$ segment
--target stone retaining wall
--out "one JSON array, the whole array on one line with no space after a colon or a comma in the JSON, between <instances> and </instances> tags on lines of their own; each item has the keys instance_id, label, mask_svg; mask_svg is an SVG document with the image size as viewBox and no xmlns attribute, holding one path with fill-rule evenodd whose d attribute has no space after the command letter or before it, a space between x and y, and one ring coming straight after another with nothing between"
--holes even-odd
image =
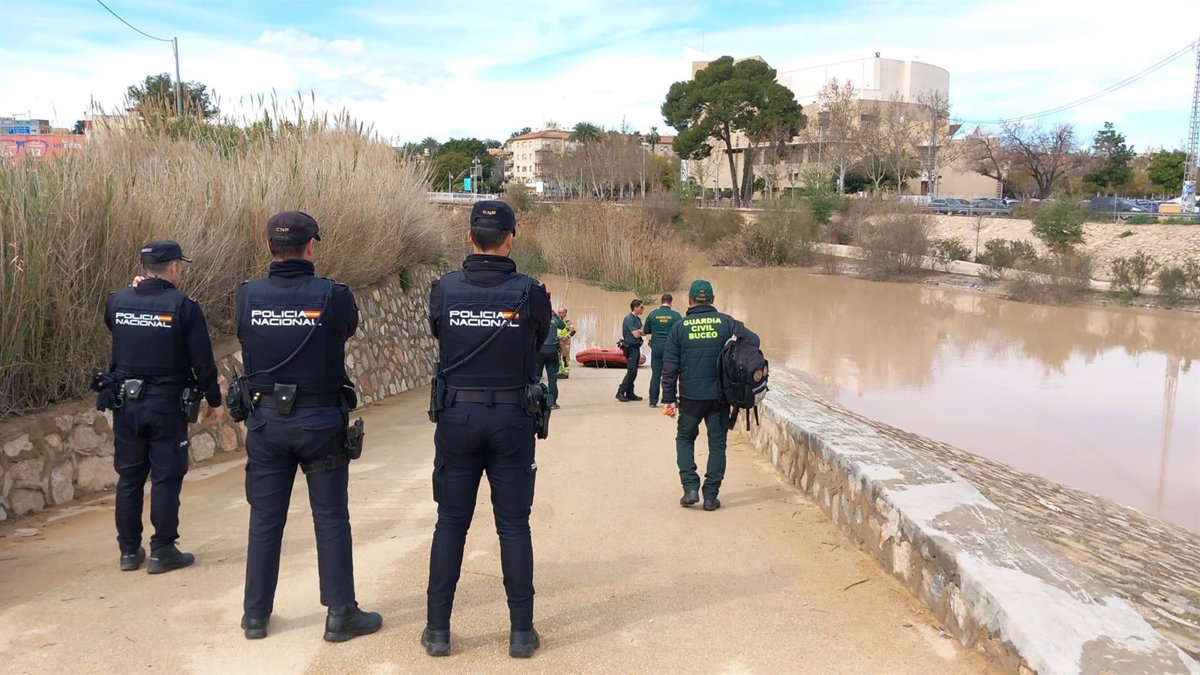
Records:
<instances>
[{"instance_id":1,"label":"stone retaining wall","mask_svg":"<svg viewBox=\"0 0 1200 675\"><path fill-rule=\"evenodd\" d=\"M0 424L0 519L37 512L48 506L62 504L80 496L113 488L118 477L113 467L112 413L97 413L91 400L68 402L37 414L19 417ZM437 347L426 320L429 283L439 274L435 270L421 270L408 279L392 278L372 288L355 291L361 317L357 335L347 344L347 367L358 387L361 404L368 404L428 383ZM215 422L192 425L190 453L193 463L242 448L245 425L235 424L224 414ZM236 341L228 341L216 346L222 391L232 366L241 371L241 355Z\"/></svg>"},{"instance_id":2,"label":"stone retaining wall","mask_svg":"<svg viewBox=\"0 0 1200 675\"><path fill-rule=\"evenodd\" d=\"M796 375L780 370L772 373L771 392L762 407L762 424L749 433L752 443L785 477L817 503L846 535L900 581L938 617L945 629L964 645L978 647L1011 672L1066 673L1200 673L1198 663L1149 624L1128 601L1001 507L929 450L939 444L854 414L816 396Z\"/></svg>"}]
</instances>

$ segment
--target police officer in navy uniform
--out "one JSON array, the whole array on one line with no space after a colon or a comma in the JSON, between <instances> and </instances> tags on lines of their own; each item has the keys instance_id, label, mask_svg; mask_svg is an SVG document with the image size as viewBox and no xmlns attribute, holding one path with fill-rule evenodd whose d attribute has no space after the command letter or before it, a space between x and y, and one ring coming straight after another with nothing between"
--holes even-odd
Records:
<instances>
[{"instance_id":1,"label":"police officer in navy uniform","mask_svg":"<svg viewBox=\"0 0 1200 675\"><path fill-rule=\"evenodd\" d=\"M503 579L510 615L510 657L530 658L541 643L533 624L533 556L529 523L535 483L535 420L526 410L529 385L534 383L539 348L551 332L552 307L543 284L518 272L510 257L516 226L515 213L502 201L476 202L470 214L469 244L474 252L465 259L462 270L449 273L431 286L429 318L433 334L439 339L439 364L447 387L435 434L433 494L439 510L431 551L427 619L420 641L430 656L442 656L450 653L450 621L455 591L461 570L465 538L472 519L482 473L487 473L500 548Z\"/></svg>"},{"instance_id":2,"label":"police officer in navy uniform","mask_svg":"<svg viewBox=\"0 0 1200 675\"><path fill-rule=\"evenodd\" d=\"M191 263L175 241L155 241L141 248L140 259L146 274L137 284L108 295L104 320L112 335L111 371L124 393L121 406L113 411L114 466L119 476L115 504L121 570L136 571L147 558L141 543L145 480L151 479L151 521L155 531L150 540L151 557L147 570L151 575L190 566L195 556L177 549L180 495L189 460L189 438L182 403L184 389L194 385L202 389L209 406L207 418L216 418L221 400L211 342L202 308L176 288L182 279L184 263Z\"/></svg>"},{"instance_id":3,"label":"police officer in navy uniform","mask_svg":"<svg viewBox=\"0 0 1200 675\"><path fill-rule=\"evenodd\" d=\"M383 622L380 614L361 611L356 602L348 505L348 458L345 445L353 389L344 367L344 344L357 330L359 314L353 294L348 286L314 275L314 242L320 240L318 223L306 213L287 210L269 218L266 233L273 258L268 277L247 282L240 287L236 301L237 334L242 346L242 360L254 404L246 423L246 496L251 508L242 627L248 640L266 637L278 579L282 538L297 468L305 473L315 529L321 604L328 606L324 640L339 642L378 631Z\"/></svg>"}]
</instances>

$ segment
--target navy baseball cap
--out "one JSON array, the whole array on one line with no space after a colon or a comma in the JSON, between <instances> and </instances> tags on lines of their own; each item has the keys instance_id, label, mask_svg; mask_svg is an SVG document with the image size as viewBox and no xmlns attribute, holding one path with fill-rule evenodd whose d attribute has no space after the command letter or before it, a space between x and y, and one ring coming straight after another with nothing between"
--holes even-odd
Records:
<instances>
[{"instance_id":1,"label":"navy baseball cap","mask_svg":"<svg viewBox=\"0 0 1200 675\"><path fill-rule=\"evenodd\" d=\"M157 264L180 260L191 264L192 260L184 256L181 247L177 242L169 240L149 242L140 249L140 260L143 265Z\"/></svg>"},{"instance_id":2,"label":"navy baseball cap","mask_svg":"<svg viewBox=\"0 0 1200 675\"><path fill-rule=\"evenodd\" d=\"M316 220L308 214L300 211L283 211L274 215L267 221L266 232L268 239L284 239L289 240L297 245L302 245L313 239L320 241L319 226Z\"/></svg>"},{"instance_id":3,"label":"navy baseball cap","mask_svg":"<svg viewBox=\"0 0 1200 675\"><path fill-rule=\"evenodd\" d=\"M473 206L470 217L470 227L477 227L495 229L503 231L516 231L516 218L512 209L506 202L495 200L478 201Z\"/></svg>"}]
</instances>

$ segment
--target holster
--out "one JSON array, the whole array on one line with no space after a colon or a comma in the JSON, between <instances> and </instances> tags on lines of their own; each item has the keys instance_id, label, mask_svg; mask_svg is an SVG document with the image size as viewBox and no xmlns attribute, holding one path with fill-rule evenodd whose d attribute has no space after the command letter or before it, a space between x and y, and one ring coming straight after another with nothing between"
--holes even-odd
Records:
<instances>
[{"instance_id":1,"label":"holster","mask_svg":"<svg viewBox=\"0 0 1200 675\"><path fill-rule=\"evenodd\" d=\"M143 398L145 391L145 380L136 378L127 378L121 384L121 397L126 401L132 400L137 401Z\"/></svg>"},{"instance_id":2,"label":"holster","mask_svg":"<svg viewBox=\"0 0 1200 675\"><path fill-rule=\"evenodd\" d=\"M290 416L294 410L296 404L298 392L298 385L292 384L275 383L272 392L276 411L282 416Z\"/></svg>"},{"instance_id":3,"label":"holster","mask_svg":"<svg viewBox=\"0 0 1200 675\"><path fill-rule=\"evenodd\" d=\"M360 459L363 449L365 436L364 429L364 420L359 417L347 430L345 448L349 460Z\"/></svg>"},{"instance_id":4,"label":"holster","mask_svg":"<svg viewBox=\"0 0 1200 675\"><path fill-rule=\"evenodd\" d=\"M181 407L183 415L188 424L195 424L199 419L201 403L203 396L203 391L198 387L193 385L184 389L181 395Z\"/></svg>"},{"instance_id":5,"label":"holster","mask_svg":"<svg viewBox=\"0 0 1200 675\"><path fill-rule=\"evenodd\" d=\"M435 364L434 369L434 373L431 381L430 398L430 404L428 414L431 423L438 423L440 416L440 412L444 409L447 395L447 385L445 379L441 373L441 368L440 364Z\"/></svg>"},{"instance_id":6,"label":"holster","mask_svg":"<svg viewBox=\"0 0 1200 675\"><path fill-rule=\"evenodd\" d=\"M226 394L226 406L231 419L235 422L242 422L248 417L254 407L248 383L234 371L234 376L230 379Z\"/></svg>"},{"instance_id":7,"label":"holster","mask_svg":"<svg viewBox=\"0 0 1200 675\"><path fill-rule=\"evenodd\" d=\"M89 386L97 394L96 409L101 412L120 409L124 403L112 369L95 371Z\"/></svg>"},{"instance_id":8,"label":"holster","mask_svg":"<svg viewBox=\"0 0 1200 675\"><path fill-rule=\"evenodd\" d=\"M538 439L545 440L548 436L551 410L548 403L548 394L546 384L530 384L526 389L526 412L534 418L536 435Z\"/></svg>"}]
</instances>

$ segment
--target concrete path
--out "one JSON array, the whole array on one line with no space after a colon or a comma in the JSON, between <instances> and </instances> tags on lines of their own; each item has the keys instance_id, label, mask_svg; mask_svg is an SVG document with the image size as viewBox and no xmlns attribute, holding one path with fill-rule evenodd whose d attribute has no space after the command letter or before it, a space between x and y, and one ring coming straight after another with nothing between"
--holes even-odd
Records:
<instances>
[{"instance_id":1,"label":"concrete path","mask_svg":"<svg viewBox=\"0 0 1200 675\"><path fill-rule=\"evenodd\" d=\"M982 658L943 636L915 600L835 531L821 513L736 440L732 443L721 511L679 508L672 422L644 404L620 404L612 399L620 372L577 369L561 386L563 409L554 415L551 439L538 447L539 478L533 518L537 597L536 622L545 644L533 661L516 662L507 657L507 615L486 480L470 536L454 617L453 656L431 660L416 643L424 620L428 552L435 516L430 484L433 426L425 420L426 391L410 391L368 411L366 455L352 467L351 494L358 596L363 607L384 613L382 632L337 646L322 642L324 609L319 605L310 515L302 477L296 485L285 543L279 594L268 640L248 643L239 631L247 517L239 456L193 469L184 490L181 546L198 556L194 568L159 576L118 572L110 495L97 497L0 527L0 670L6 673L88 672L333 673L542 671L546 672L975 673L990 670Z\"/></svg>"}]
</instances>

